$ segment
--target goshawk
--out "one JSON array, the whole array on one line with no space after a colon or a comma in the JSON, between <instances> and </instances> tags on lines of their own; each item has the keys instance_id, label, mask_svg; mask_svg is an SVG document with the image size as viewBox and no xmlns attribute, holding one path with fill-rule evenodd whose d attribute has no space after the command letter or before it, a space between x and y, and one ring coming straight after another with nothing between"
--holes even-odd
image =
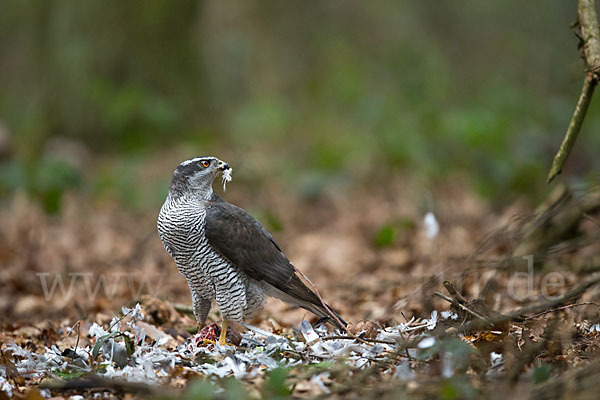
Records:
<instances>
[{"instance_id":1,"label":"goshawk","mask_svg":"<svg viewBox=\"0 0 600 400\"><path fill-rule=\"evenodd\" d=\"M162 207L157 222L158 232L165 249L173 258L180 272L187 280L192 296L194 313L200 328L204 325L212 304L215 299L223 320L219 343L224 344L228 321L239 322L261 310L265 301L265 295L275 297L310 311L343 329L346 324L329 306L324 305L315 292L309 288L297 274L296 269L285 256L269 232L255 219L241 208L226 202L212 190L212 184L218 174L223 172L223 179L230 179L231 169L228 164L214 157L198 157L183 162L175 169L167 198Z\"/></svg>"}]
</instances>

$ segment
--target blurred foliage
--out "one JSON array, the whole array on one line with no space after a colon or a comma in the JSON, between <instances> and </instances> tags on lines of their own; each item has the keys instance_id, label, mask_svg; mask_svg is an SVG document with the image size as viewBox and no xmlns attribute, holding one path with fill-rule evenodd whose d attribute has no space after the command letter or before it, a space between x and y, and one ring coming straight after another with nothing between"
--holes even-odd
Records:
<instances>
[{"instance_id":1,"label":"blurred foliage","mask_svg":"<svg viewBox=\"0 0 600 400\"><path fill-rule=\"evenodd\" d=\"M219 380L215 383L207 379L200 379L188 385L182 399L197 400L224 399L239 400L254 398L256 396L251 396L243 383L233 377L228 377ZM268 372L266 379L262 385L261 390L261 398L270 399L285 399L291 397L292 391L289 386L285 382L289 374L289 368L276 368Z\"/></svg>"},{"instance_id":2,"label":"blurred foliage","mask_svg":"<svg viewBox=\"0 0 600 400\"><path fill-rule=\"evenodd\" d=\"M552 369L552 365L550 364L544 364L534 369L533 375L533 380L535 384L539 384L544 382L548 380L550 377Z\"/></svg>"},{"instance_id":3,"label":"blurred foliage","mask_svg":"<svg viewBox=\"0 0 600 400\"><path fill-rule=\"evenodd\" d=\"M215 387L213 383L209 380L205 379L200 379L196 381L189 384L183 397L184 400L210 400L216 397L215 394Z\"/></svg>"},{"instance_id":4,"label":"blurred foliage","mask_svg":"<svg viewBox=\"0 0 600 400\"><path fill-rule=\"evenodd\" d=\"M396 230L394 226L390 225L385 225L379 229L375 236L374 240L377 247L389 246L393 244L396 238Z\"/></svg>"},{"instance_id":5,"label":"blurred foliage","mask_svg":"<svg viewBox=\"0 0 600 400\"><path fill-rule=\"evenodd\" d=\"M440 389L439 398L445 400L470 399L476 399L481 397L473 386L468 380L466 376L462 375L448 379L442 384Z\"/></svg>"},{"instance_id":6,"label":"blurred foliage","mask_svg":"<svg viewBox=\"0 0 600 400\"><path fill-rule=\"evenodd\" d=\"M453 2L339 1L278 2L274 1L140 1L116 2L64 0L59 2L6 0L0 14L0 73L3 77L3 89L0 93L0 119L9 127L14 147L12 163L45 170L43 158L49 139L66 137L91 149L93 154L127 158L141 152L152 160L171 147L185 145L199 153L234 154L241 159L265 160L308 196L318 195L328 182L400 170L423 176L426 180L444 180L455 170L472 176L475 189L483 195L501 199L525 193L535 196L544 190L544 178L554 150L558 147L575 103L583 69L569 25L575 17L575 3L554 0L483 2L463 0ZM593 103L582 136L566 172L579 177L600 166L594 150L600 145L600 136L587 134L600 124L600 113ZM101 176L92 190L126 190L125 202L145 201L146 195L133 194L126 177ZM24 173L22 185L31 186L39 173Z\"/></svg>"},{"instance_id":7,"label":"blurred foliage","mask_svg":"<svg viewBox=\"0 0 600 400\"><path fill-rule=\"evenodd\" d=\"M410 218L402 218L383 225L375 232L373 240L376 247L383 247L390 246L396 243L397 240L405 235L414 231L416 227L415 222Z\"/></svg>"},{"instance_id":8,"label":"blurred foliage","mask_svg":"<svg viewBox=\"0 0 600 400\"><path fill-rule=\"evenodd\" d=\"M289 374L289 368L275 368L269 372L268 377L264 385L263 390L263 394L264 398L273 399L282 399L289 398L292 394L291 388L287 385L285 381Z\"/></svg>"},{"instance_id":9,"label":"blurred foliage","mask_svg":"<svg viewBox=\"0 0 600 400\"><path fill-rule=\"evenodd\" d=\"M5 195L12 192L19 191L27 193L39 201L47 212L54 213L59 210L63 193L68 189L78 186L81 180L79 171L67 163L54 159L43 158L32 165L26 166L15 163L8 163L0 164L0 194Z\"/></svg>"}]
</instances>

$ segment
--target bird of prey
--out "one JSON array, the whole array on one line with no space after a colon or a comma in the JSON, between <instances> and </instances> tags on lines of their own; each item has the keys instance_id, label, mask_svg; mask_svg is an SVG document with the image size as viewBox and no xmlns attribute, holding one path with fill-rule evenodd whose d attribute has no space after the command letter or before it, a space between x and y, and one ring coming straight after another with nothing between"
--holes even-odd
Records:
<instances>
[{"instance_id":1,"label":"bird of prey","mask_svg":"<svg viewBox=\"0 0 600 400\"><path fill-rule=\"evenodd\" d=\"M239 322L261 310L265 301L265 295L278 298L293 305L299 306L343 329L346 324L331 308L322 302L318 295L305 284L268 231L255 219L241 208L226 202L213 191L212 184L218 174L223 173L223 183L231 178L232 170L227 163L213 157L198 157L182 162L174 171L168 195L160 211L157 223L158 233L167 252L172 256L180 273L186 278L192 297L194 314L200 328L204 325L214 299L221 313L222 327L218 343L225 344L228 321Z\"/></svg>"}]
</instances>

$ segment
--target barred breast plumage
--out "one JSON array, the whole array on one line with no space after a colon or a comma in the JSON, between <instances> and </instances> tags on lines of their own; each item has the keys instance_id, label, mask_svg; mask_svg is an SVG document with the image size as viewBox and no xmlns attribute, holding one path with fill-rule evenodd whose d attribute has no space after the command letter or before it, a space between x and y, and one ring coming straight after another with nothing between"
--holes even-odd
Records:
<instances>
[{"instance_id":1,"label":"barred breast plumage","mask_svg":"<svg viewBox=\"0 0 600 400\"><path fill-rule=\"evenodd\" d=\"M158 231L164 246L175 261L179 271L186 279L193 297L195 317L202 324L206 320L212 301L216 300L217 305L225 319L238 322L260 310L264 302L264 297L262 289L258 283L248 277L212 248L205 235L206 202L196 196L183 195L178 197L169 195L161 209L158 220Z\"/></svg>"}]
</instances>

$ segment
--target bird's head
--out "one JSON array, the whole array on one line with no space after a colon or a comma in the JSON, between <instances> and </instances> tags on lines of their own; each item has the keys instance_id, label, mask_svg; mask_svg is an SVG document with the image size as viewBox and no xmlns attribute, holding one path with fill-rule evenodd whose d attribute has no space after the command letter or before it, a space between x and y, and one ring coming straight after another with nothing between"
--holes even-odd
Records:
<instances>
[{"instance_id":1,"label":"bird's head","mask_svg":"<svg viewBox=\"0 0 600 400\"><path fill-rule=\"evenodd\" d=\"M206 156L204 157L198 157L184 161L174 171L170 189L170 193L180 193L195 192L205 199L209 199L212 195L212 184L215 178L219 173L223 173L223 183L231 180L231 174L232 170L227 163L214 157Z\"/></svg>"}]
</instances>

